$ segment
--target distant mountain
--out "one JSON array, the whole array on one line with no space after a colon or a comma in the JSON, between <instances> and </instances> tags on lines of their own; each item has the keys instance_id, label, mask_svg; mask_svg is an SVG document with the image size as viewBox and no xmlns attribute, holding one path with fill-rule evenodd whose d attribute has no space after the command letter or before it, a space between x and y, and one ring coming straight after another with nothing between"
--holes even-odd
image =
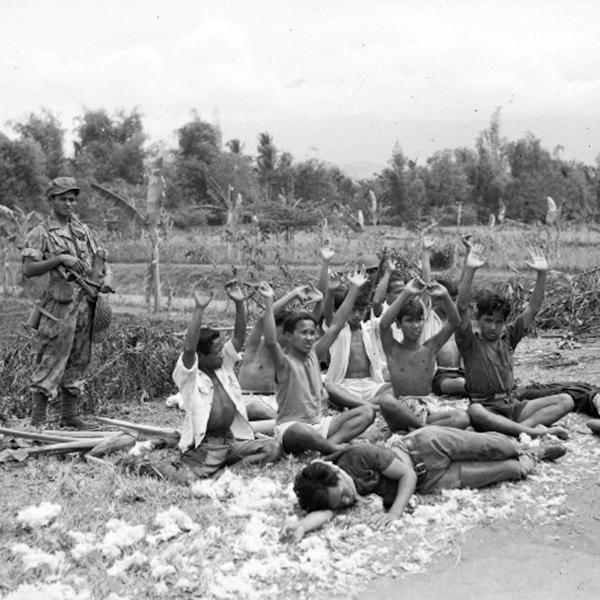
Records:
<instances>
[{"instance_id":1,"label":"distant mountain","mask_svg":"<svg viewBox=\"0 0 600 600\"><path fill-rule=\"evenodd\" d=\"M370 161L358 161L339 165L337 166L348 176L355 180L370 179L376 174L378 174L385 168L385 164L380 164Z\"/></svg>"}]
</instances>

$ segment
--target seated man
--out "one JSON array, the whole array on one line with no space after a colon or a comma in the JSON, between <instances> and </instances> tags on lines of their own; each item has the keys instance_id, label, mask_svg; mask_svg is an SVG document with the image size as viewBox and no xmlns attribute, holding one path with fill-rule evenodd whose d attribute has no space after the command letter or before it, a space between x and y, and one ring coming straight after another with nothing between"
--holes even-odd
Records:
<instances>
[{"instance_id":1,"label":"seated man","mask_svg":"<svg viewBox=\"0 0 600 600\"><path fill-rule=\"evenodd\" d=\"M464 373L462 362L453 333L446 343L441 347L436 356L437 366L432 382L432 392L437 395L457 395L462 396L466 395ZM425 235L422 239L422 249L421 260L422 278L425 283L431 283L431 250L435 243L435 239ZM444 303L437 298L432 298L432 307L433 311L432 322L429 335L433 335L439 331L448 319ZM437 282L446 288L453 303L455 302L458 292L458 288L452 281L438 278Z\"/></svg>"},{"instance_id":2,"label":"seated man","mask_svg":"<svg viewBox=\"0 0 600 600\"><path fill-rule=\"evenodd\" d=\"M373 407L363 406L354 408L334 417L323 417L322 404L327 397L322 383L319 360L328 350L346 321L359 290L366 280L364 273L356 272L349 279L350 287L346 298L335 315L329 328L321 338L316 341L316 322L312 315L305 313L297 313L284 322L284 332L287 342L285 353L277 341L273 311L273 291L268 284L262 283L258 288L265 301L264 334L265 345L275 366L276 382L276 393L278 408L275 435L282 443L285 450L291 453L301 453L308 450L315 450L327 455L345 447L345 443L361 434L373 422L375 414Z\"/></svg>"},{"instance_id":3,"label":"seated man","mask_svg":"<svg viewBox=\"0 0 600 600\"><path fill-rule=\"evenodd\" d=\"M275 423L277 408L275 397L275 370L269 355L265 347L263 337L263 316L259 316L247 340L238 376L239 382L242 389L242 398L246 406L248 417L254 429L264 433L270 433ZM291 314L284 309L288 304L296 299L305 300L309 291L309 286L299 286L275 302L273 307L277 331L277 338L281 345L285 343L282 331L284 320Z\"/></svg>"},{"instance_id":4,"label":"seated man","mask_svg":"<svg viewBox=\"0 0 600 600\"><path fill-rule=\"evenodd\" d=\"M543 301L546 276L548 265L542 252L531 250L531 261L526 263L537 272L534 290L527 308L517 319L507 324L506 320L511 308L507 300L490 292L483 294L477 302L477 313L478 331L474 330L470 320L469 297L475 271L484 264L481 244L470 247L465 263L463 276L460 283L457 304L460 316L460 323L455 335L457 344L465 365L466 377L466 387L471 403L468 411L474 428L483 431L496 431L515 436L525 433L531 436L539 436L549 432L565 439L569 434L563 427L549 427L575 407L570 394L560 393L532 400L520 401L514 397L513 354L518 343L526 333Z\"/></svg>"},{"instance_id":5,"label":"seated man","mask_svg":"<svg viewBox=\"0 0 600 600\"><path fill-rule=\"evenodd\" d=\"M237 462L254 463L274 462L281 454L280 444L272 438L255 439L253 431L248 421L245 406L241 398L241 391L233 368L244 342L246 324L244 295L235 282L227 287L228 295L236 304L236 319L233 338L224 344L218 331L202 326L203 312L215 294L205 295L195 290L194 297L196 306L187 330L183 351L178 360L173 373L173 378L183 399L185 414L179 445L182 455L177 463L157 465L157 470L160 475L186 483L198 477L208 477L227 465Z\"/></svg>"},{"instance_id":6,"label":"seated man","mask_svg":"<svg viewBox=\"0 0 600 600\"><path fill-rule=\"evenodd\" d=\"M386 524L400 518L414 493L424 494L445 489L479 488L505 481L524 479L532 470L538 460L555 460L566 453L562 445L540 446L524 449L515 441L498 433L479 433L444 427L431 426L419 429L405 436L393 435L384 448L366 443L353 445L337 455L333 462L313 461L302 470L295 479L294 488L301 508L309 513L305 518L286 525L287 532L298 542L308 532L322 526L334 517L334 511L350 507L359 497L375 493L383 499L383 508L388 511L375 520L377 525Z\"/></svg>"},{"instance_id":7,"label":"seated man","mask_svg":"<svg viewBox=\"0 0 600 600\"><path fill-rule=\"evenodd\" d=\"M441 410L430 395L436 355L452 334L459 319L456 309L444 287L437 283L426 285L421 279L413 279L407 285L392 305L382 316L380 326L381 339L386 355L394 394L386 394L379 399L382 415L392 431L399 430L408 430L432 424L461 428L469 427L469 420L466 411L455 409ZM424 291L442 302L448 315L448 320L434 336L422 342L421 337L423 326L423 303L417 299ZM403 334L403 339L400 343L394 338L391 327L395 319Z\"/></svg>"},{"instance_id":8,"label":"seated man","mask_svg":"<svg viewBox=\"0 0 600 600\"><path fill-rule=\"evenodd\" d=\"M378 327L378 320L372 320L364 321L369 308L365 301L358 301L353 307L351 315L330 348L330 363L325 378L325 386L331 401L343 407L353 407L372 402L377 403L376 397L390 388L389 383L384 380L380 361L376 351L377 336L375 331Z\"/></svg>"}]
</instances>

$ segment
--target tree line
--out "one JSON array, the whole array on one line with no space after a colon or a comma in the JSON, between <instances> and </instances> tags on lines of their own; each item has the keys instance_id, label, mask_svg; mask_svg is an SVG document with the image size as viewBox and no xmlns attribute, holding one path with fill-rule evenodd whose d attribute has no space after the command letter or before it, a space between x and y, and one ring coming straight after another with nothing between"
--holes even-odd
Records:
<instances>
[{"instance_id":1,"label":"tree line","mask_svg":"<svg viewBox=\"0 0 600 600\"><path fill-rule=\"evenodd\" d=\"M162 143L149 140L143 125L143 115L136 109L109 114L105 109L86 109L75 119L73 149L69 157L65 153L65 129L57 117L46 108L9 124L16 136L0 135L0 203L6 207L45 212L44 187L48 179L66 174L76 177L86 188L92 181L102 184L133 204L143 202L148 166L160 156L165 187L164 208L174 226L185 227L198 224L227 224L232 218L260 223L265 231L278 232L315 226L324 218L339 218L359 228L363 221L410 226L431 219L443 224L454 224L459 210L464 223L486 222L493 214L528 223L544 218L547 195L559 204L563 220L585 222L600 220L600 156L595 166L563 159L561 146L548 150L532 132L514 141L501 137L499 109L494 112L487 127L476 137L473 148L463 147L438 151L421 164L407 157L398 143L385 169L368 179L354 181L337 166L315 159L296 161L290 153L277 147L270 132L259 133L255 150L248 153L239 139L223 141L219 127L200 118L196 112L176 132L176 148L168 148ZM80 213L97 224L107 220L107 211L98 205L88 187L82 197Z\"/></svg>"}]
</instances>

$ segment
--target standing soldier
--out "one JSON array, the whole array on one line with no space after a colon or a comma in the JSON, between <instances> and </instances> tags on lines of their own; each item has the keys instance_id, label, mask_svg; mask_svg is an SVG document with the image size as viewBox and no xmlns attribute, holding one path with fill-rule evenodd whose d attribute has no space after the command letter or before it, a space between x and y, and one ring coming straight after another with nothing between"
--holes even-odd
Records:
<instances>
[{"instance_id":1,"label":"standing soldier","mask_svg":"<svg viewBox=\"0 0 600 600\"><path fill-rule=\"evenodd\" d=\"M48 399L55 398L60 388L62 404L60 426L80 428L87 426L77 415L77 400L83 388L85 372L91 359L92 328L97 295L100 286L91 281L99 261L104 276L104 250L99 250L91 230L75 216L73 210L80 191L75 179L68 177L58 177L49 182L46 193L52 212L49 218L30 232L22 251L24 276L28 278L48 273L48 284L43 296L34 309L29 323L38 329L39 343L30 388L32 395L32 425L38 427L45 424Z\"/></svg>"}]
</instances>

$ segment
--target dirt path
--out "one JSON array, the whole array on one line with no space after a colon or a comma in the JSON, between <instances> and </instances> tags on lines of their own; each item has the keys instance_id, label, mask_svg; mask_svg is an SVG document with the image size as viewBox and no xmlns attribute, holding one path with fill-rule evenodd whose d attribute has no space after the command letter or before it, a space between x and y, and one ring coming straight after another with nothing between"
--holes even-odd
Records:
<instances>
[{"instance_id":1,"label":"dirt path","mask_svg":"<svg viewBox=\"0 0 600 600\"><path fill-rule=\"evenodd\" d=\"M600 598L600 570L598 566L600 551L600 478L584 479L579 486L569 492L566 504L568 508L564 518L539 527L531 523L525 514L520 514L484 527L477 527L468 532L463 542L450 554L439 558L424 573L397 579L384 578L371 582L369 589L358 595L361 600L377 600L400 597L404 600L461 600L475 598L490 600L512 600L524 598L528 600L590 600Z\"/></svg>"}]
</instances>

